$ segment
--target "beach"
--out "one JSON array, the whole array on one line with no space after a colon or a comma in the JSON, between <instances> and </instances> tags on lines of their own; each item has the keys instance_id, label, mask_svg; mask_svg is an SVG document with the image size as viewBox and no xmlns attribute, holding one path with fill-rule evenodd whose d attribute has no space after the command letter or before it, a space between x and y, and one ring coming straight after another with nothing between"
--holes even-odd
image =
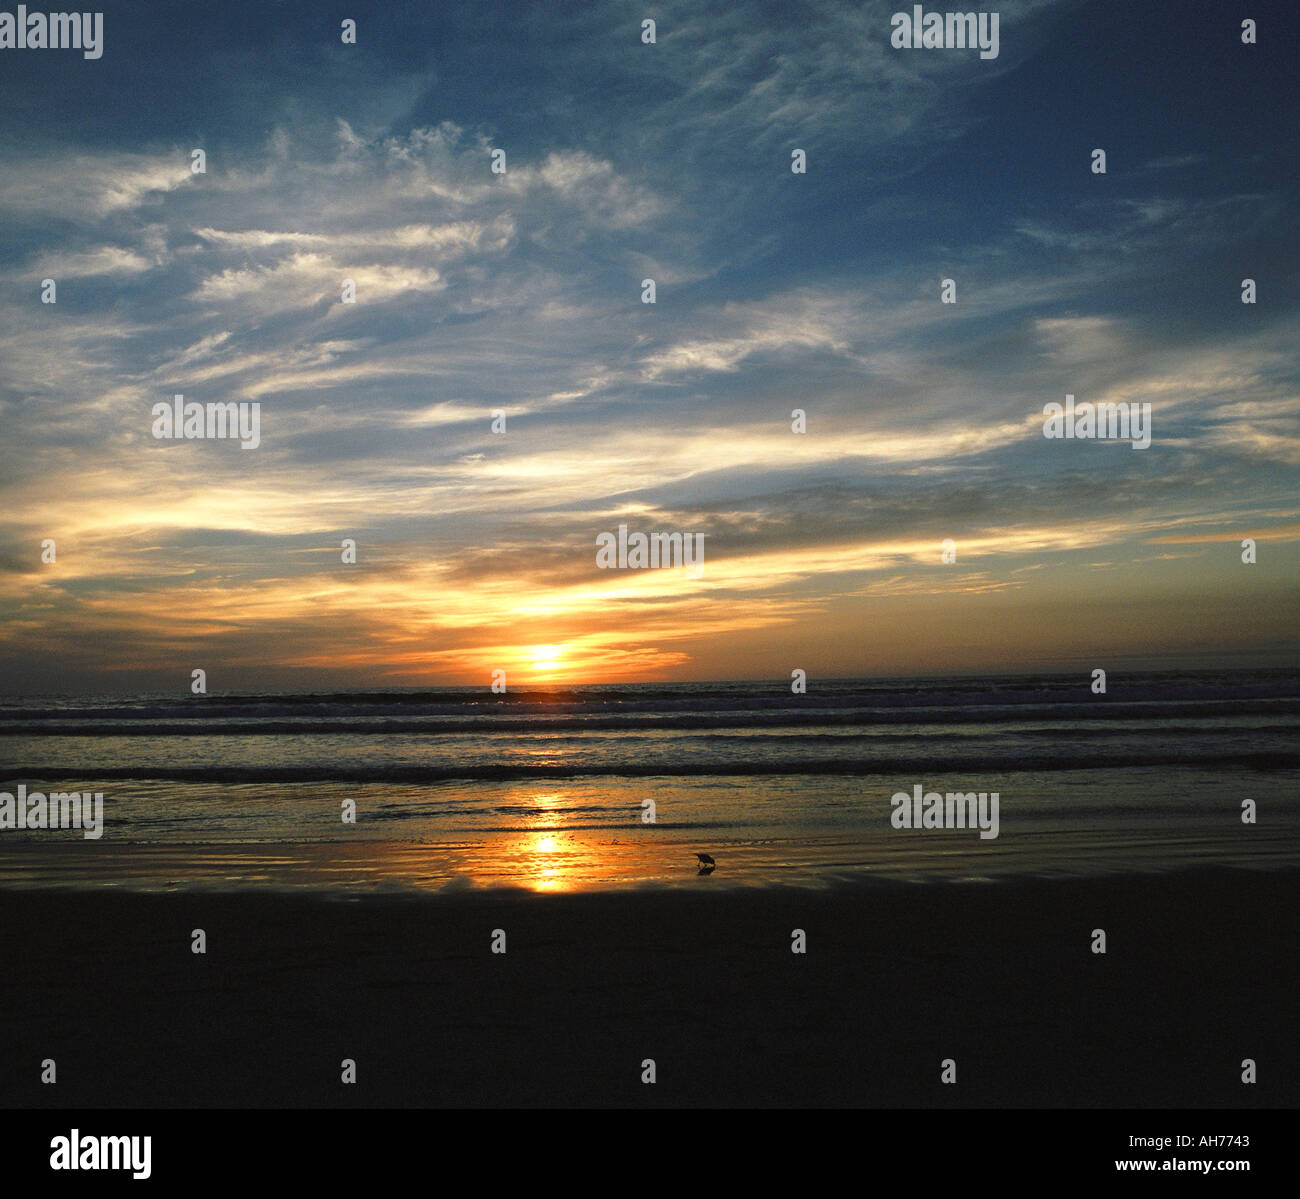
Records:
<instances>
[{"instance_id":1,"label":"beach","mask_svg":"<svg viewBox=\"0 0 1300 1199\"><path fill-rule=\"evenodd\" d=\"M0 1104L11 1107L645 1106L1080 1107L1278 1106L1296 1101L1293 1004L1297 991L1300 675L1283 672L1131 676L1117 698L1093 696L1076 676L831 682L809 697L769 683L613 685L491 695L467 688L240 695L33 700L0 709L0 783L26 824L0 830ZM96 827L41 827L33 798L72 789L105 797ZM1248 1057L1259 1080L1240 1081Z\"/></svg>"},{"instance_id":2,"label":"beach","mask_svg":"<svg viewBox=\"0 0 1300 1199\"><path fill-rule=\"evenodd\" d=\"M1291 1107L1300 1096L1295 1067L1299 870L1197 869L1106 877L915 883L887 880L823 887L645 888L548 895L507 889L376 890L367 896L324 889L219 889L156 893L110 889L0 890L0 1103L7 1107L836 1106L889 1107ZM1257 1061L1258 1082L1242 1085L1242 1059ZM341 1083L343 1059L356 1061L356 1084ZM942 1060L955 1061L956 1083L940 1083ZM56 1061L56 1083L40 1083L45 1058ZM1106 930L1107 953L1091 952L1096 928ZM206 933L206 953L191 952L193 929ZM791 952L793 930L805 931L806 953ZM491 952L495 929L505 930L505 954ZM655 1084L641 1082L645 1060L655 1061Z\"/></svg>"}]
</instances>

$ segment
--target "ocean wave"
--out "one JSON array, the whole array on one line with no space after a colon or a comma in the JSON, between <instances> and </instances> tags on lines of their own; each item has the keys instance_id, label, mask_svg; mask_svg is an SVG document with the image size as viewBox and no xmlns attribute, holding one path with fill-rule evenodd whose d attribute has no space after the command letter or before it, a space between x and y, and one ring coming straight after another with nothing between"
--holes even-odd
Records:
<instances>
[{"instance_id":1,"label":"ocean wave","mask_svg":"<svg viewBox=\"0 0 1300 1199\"><path fill-rule=\"evenodd\" d=\"M32 787L54 779L63 790L73 786L70 780L166 780L215 783L426 783L591 778L810 776L908 775L914 778L957 773L993 776L1011 773L1186 766L1273 771L1300 768L1300 751L1264 750L1224 754L1221 749L1192 742L1184 747L1096 754L1063 753L1052 755L1005 754L897 756L688 763L650 760L634 763L529 764L499 763L456 764L288 765L219 764L213 765L146 764L129 766L28 764L4 768L3 785L10 790L20 782Z\"/></svg>"},{"instance_id":2,"label":"ocean wave","mask_svg":"<svg viewBox=\"0 0 1300 1199\"><path fill-rule=\"evenodd\" d=\"M1109 695L1092 695L1087 673L937 680L810 680L808 694L792 696L788 681L697 684L638 684L516 688L497 696L484 687L356 689L339 691L230 694L43 698L0 703L0 725L28 725L52 722L97 725L114 721L186 725L191 721L284 721L420 718L449 721L473 732L483 723L511 719L553 724L566 718L583 728L598 720L727 721L815 721L819 712L839 712L844 719L913 720L923 711L928 721L1037 719L1034 713L1052 713L1076 719L1106 719L1122 713L1197 711L1207 714L1300 710L1300 670L1111 673Z\"/></svg>"},{"instance_id":3,"label":"ocean wave","mask_svg":"<svg viewBox=\"0 0 1300 1199\"><path fill-rule=\"evenodd\" d=\"M335 714L329 718L304 714L231 719L228 713L214 711L170 712L165 720L153 715L124 718L118 713L58 718L41 713L26 713L20 718L0 713L0 736L45 737L129 737L373 735L468 735L720 730L883 727L916 724L942 726L973 724L996 726L1037 723L1104 725L1138 720L1217 719L1227 717L1300 715L1300 698L1288 699L1146 703L1080 703L989 708L882 709L878 708L800 710L796 708L635 715L597 713L583 716L483 715L467 719L420 716L368 718Z\"/></svg>"}]
</instances>

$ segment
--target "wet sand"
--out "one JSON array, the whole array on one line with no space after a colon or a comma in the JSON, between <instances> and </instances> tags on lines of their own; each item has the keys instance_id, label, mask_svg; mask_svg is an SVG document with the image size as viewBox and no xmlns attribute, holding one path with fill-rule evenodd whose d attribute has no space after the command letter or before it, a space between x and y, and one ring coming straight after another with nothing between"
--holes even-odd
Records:
<instances>
[{"instance_id":1,"label":"wet sand","mask_svg":"<svg viewBox=\"0 0 1300 1199\"><path fill-rule=\"evenodd\" d=\"M891 881L829 889L643 890L549 896L507 891L365 896L259 890L151 894L73 891L0 891L0 1103L8 1107L223 1106L930 1106L1279 1107L1300 1099L1294 1010L1300 987L1300 871L1195 871L1097 879L915 885ZM1257 1059L1259 1083L1241 1085L1242 1058ZM957 1085L940 1085L941 1059L957 1060ZM357 1085L340 1083L341 1059L356 1059ZM57 1084L40 1085L43 1058L56 1059ZM1106 929L1108 954L1090 952L1092 929ZM206 930L207 954L191 953L192 929ZM807 954L791 953L793 929L806 930ZM491 953L493 929L505 929L507 953ZM656 1060L657 1083L640 1082L645 1058Z\"/></svg>"}]
</instances>

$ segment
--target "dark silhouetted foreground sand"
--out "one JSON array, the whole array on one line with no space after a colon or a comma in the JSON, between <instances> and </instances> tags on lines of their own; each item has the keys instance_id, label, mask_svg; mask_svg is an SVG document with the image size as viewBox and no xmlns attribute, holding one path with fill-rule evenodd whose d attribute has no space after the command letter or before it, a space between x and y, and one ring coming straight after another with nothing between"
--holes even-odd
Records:
<instances>
[{"instance_id":1,"label":"dark silhouetted foreground sand","mask_svg":"<svg viewBox=\"0 0 1300 1199\"><path fill-rule=\"evenodd\" d=\"M435 1106L440 1105L1291 1106L1297 1099L1296 1011L1300 873L1219 871L1081 881L866 886L821 892L775 890L539 896L497 892L345 901L317 895L0 892L0 1101L9 1106ZM958 1085L940 1086L940 1059L957 1059ZM1089 951L1092 929L1105 928L1110 951L1102 958ZM58 1085L39 1084L41 1059L57 1059ZM358 1085L340 1085L340 1060L357 1060ZM1258 1086L1240 1084L1242 1058L1258 1061ZM207 930L207 956L190 953L191 929ZM507 930L507 955L489 953L493 929ZM640 1083L642 1059L656 1059L657 1085ZM808 954L790 953L792 929L806 930Z\"/></svg>"}]
</instances>

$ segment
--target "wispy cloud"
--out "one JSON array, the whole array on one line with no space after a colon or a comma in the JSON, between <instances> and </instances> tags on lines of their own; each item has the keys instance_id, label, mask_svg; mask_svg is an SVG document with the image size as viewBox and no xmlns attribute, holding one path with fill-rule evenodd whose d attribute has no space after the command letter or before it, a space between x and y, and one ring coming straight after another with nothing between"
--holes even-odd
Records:
<instances>
[{"instance_id":1,"label":"wispy cloud","mask_svg":"<svg viewBox=\"0 0 1300 1199\"><path fill-rule=\"evenodd\" d=\"M829 4L780 22L760 6L660 8L656 45L615 5L528 18L528 45L444 28L403 52L378 28L354 57L319 38L281 47L285 84L256 47L231 51L209 97L224 118L189 136L185 105L102 125L96 138L57 128L0 147L0 587L0 675L14 680L35 661L106 673L125 660L159 674L199 652L227 664L410 679L477 678L485 662L528 668L527 645L564 642L581 668L605 677L748 668L755 637L786 638L812 652L823 636L851 643L845 671L914 649L932 664L941 652L932 624L1011 619L1025 632L1025 662L1051 657L1054 603L1115 605L1135 590L1205 594L1203 622L1179 625L1187 647L1231 610L1236 576L1199 576L1218 541L1265 536L1286 556L1293 522L1300 451L1300 308L1281 277L1291 185L1276 171L1244 175L1210 149L1133 149L1134 169L1092 180L1083 150L1072 182L987 171L989 131L1012 120L1016 137L1051 136L1050 104L1030 83L1069 53L1058 27L1078 6L1035 3L1004 15L1001 58L892 51L888 4ZM621 523L706 534L703 574L596 571L594 535ZM1081 401L1152 403L1152 448L1043 439L1042 406L1071 392ZM151 406L178 393L198 402L259 402L263 444L152 439ZM1267 302L1242 306L1236 289L1248 273L1261 277ZM265 119L242 134L252 86L265 87ZM207 145L208 173L190 173L190 149ZM1150 553L1174 541L1211 547L1195 553ZM358 539L357 566L340 562L342 538ZM808 175L789 171L794 146L808 151ZM44 277L58 281L58 304L39 302ZM398 25L446 17L404 8ZM59 545L55 566L39 561L44 537ZM957 303L941 303L942 279L956 281ZM643 279L656 280L657 303L642 304Z\"/></svg>"}]
</instances>

